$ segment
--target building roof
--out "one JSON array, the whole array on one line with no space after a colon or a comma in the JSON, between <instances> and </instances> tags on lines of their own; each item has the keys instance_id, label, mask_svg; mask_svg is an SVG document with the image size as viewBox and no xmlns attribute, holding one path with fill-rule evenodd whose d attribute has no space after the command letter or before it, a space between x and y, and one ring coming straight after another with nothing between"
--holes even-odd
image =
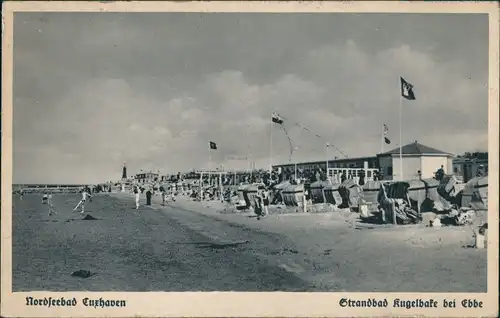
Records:
<instances>
[{"instance_id":1,"label":"building roof","mask_svg":"<svg viewBox=\"0 0 500 318\"><path fill-rule=\"evenodd\" d=\"M361 157L345 158L329 159L328 162L331 163L346 163L359 162L375 160L378 158L375 156L371 156L369 157ZM278 164L273 165L273 167L293 166L296 165L316 165L325 164L326 160L325 158L325 160L307 161L301 162L297 162Z\"/></svg>"},{"instance_id":2,"label":"building roof","mask_svg":"<svg viewBox=\"0 0 500 318\"><path fill-rule=\"evenodd\" d=\"M460 158L455 158L453 161L453 163L478 163L482 164L486 163L486 164L488 163L488 159L484 159L470 158L462 158L458 157Z\"/></svg>"},{"instance_id":3,"label":"building roof","mask_svg":"<svg viewBox=\"0 0 500 318\"><path fill-rule=\"evenodd\" d=\"M418 141L413 141L415 142L403 146L401 150L402 154L407 155L437 155L441 154L442 155L453 156L452 154L418 143ZM379 156L388 155L398 154L401 152L399 147L386 152L379 154Z\"/></svg>"}]
</instances>

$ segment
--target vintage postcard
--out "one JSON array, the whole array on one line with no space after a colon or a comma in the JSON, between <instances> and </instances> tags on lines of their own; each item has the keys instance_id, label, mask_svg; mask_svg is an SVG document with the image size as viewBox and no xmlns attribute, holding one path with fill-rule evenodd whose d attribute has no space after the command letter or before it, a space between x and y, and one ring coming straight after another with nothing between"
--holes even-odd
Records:
<instances>
[{"instance_id":1,"label":"vintage postcard","mask_svg":"<svg viewBox=\"0 0 500 318\"><path fill-rule=\"evenodd\" d=\"M3 2L2 57L1 317L287 317L426 316L461 317L498 317L498 209L499 23L498 4L491 2L275 2Z\"/></svg>"}]
</instances>

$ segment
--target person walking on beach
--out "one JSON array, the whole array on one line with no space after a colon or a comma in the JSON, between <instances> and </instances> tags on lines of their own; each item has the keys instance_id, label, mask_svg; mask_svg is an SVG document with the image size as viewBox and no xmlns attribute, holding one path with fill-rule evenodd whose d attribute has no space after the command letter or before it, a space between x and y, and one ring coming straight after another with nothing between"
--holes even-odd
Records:
<instances>
[{"instance_id":1,"label":"person walking on beach","mask_svg":"<svg viewBox=\"0 0 500 318\"><path fill-rule=\"evenodd\" d=\"M270 196L269 192L269 188L266 187L262 192L262 200L263 210L262 217L266 217L269 215L269 211L268 208L270 203L269 196Z\"/></svg>"},{"instance_id":2,"label":"person walking on beach","mask_svg":"<svg viewBox=\"0 0 500 318\"><path fill-rule=\"evenodd\" d=\"M91 202L92 202L92 200L91 189L87 186L85 186L84 193L85 191L88 195L88 201Z\"/></svg>"},{"instance_id":3,"label":"person walking on beach","mask_svg":"<svg viewBox=\"0 0 500 318\"><path fill-rule=\"evenodd\" d=\"M175 193L176 189L173 185L170 189L171 191L171 198L172 202L173 202L177 201L175 199Z\"/></svg>"},{"instance_id":4,"label":"person walking on beach","mask_svg":"<svg viewBox=\"0 0 500 318\"><path fill-rule=\"evenodd\" d=\"M263 216L263 193L262 189L259 188L254 198L254 202L255 206L254 210L257 215L257 220L260 220Z\"/></svg>"},{"instance_id":5,"label":"person walking on beach","mask_svg":"<svg viewBox=\"0 0 500 318\"><path fill-rule=\"evenodd\" d=\"M82 194L82 198L77 205L73 210L74 211L76 211L80 206L82 207L81 214L85 213L85 204L86 200L91 198L91 196L89 192L86 191L88 190L84 188L81 192Z\"/></svg>"},{"instance_id":6,"label":"person walking on beach","mask_svg":"<svg viewBox=\"0 0 500 318\"><path fill-rule=\"evenodd\" d=\"M163 186L160 186L159 190L161 194L162 202L162 206L164 206L166 201L166 195L165 190Z\"/></svg>"},{"instance_id":7,"label":"person walking on beach","mask_svg":"<svg viewBox=\"0 0 500 318\"><path fill-rule=\"evenodd\" d=\"M146 193L146 204L147 206L151 206L151 203L152 193L151 189L148 189Z\"/></svg>"},{"instance_id":8,"label":"person walking on beach","mask_svg":"<svg viewBox=\"0 0 500 318\"><path fill-rule=\"evenodd\" d=\"M140 191L138 187L137 187L134 188L135 199L136 209L139 209Z\"/></svg>"},{"instance_id":9,"label":"person walking on beach","mask_svg":"<svg viewBox=\"0 0 500 318\"><path fill-rule=\"evenodd\" d=\"M49 192L47 197L48 211L48 215L51 216L52 214L56 214L56 212L54 208L52 198L52 194L50 193Z\"/></svg>"}]
</instances>

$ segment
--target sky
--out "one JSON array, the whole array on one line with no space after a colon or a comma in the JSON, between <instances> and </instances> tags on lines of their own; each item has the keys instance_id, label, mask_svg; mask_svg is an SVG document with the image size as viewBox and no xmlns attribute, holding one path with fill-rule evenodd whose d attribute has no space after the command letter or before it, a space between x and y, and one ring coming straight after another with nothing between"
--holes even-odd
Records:
<instances>
[{"instance_id":1,"label":"sky","mask_svg":"<svg viewBox=\"0 0 500 318\"><path fill-rule=\"evenodd\" d=\"M270 161L270 138L272 130L272 164L340 157L344 156L333 147L325 151L325 142L332 144L349 157L372 156L381 152L382 124L388 125L391 144L384 146L384 152L399 146L400 76L413 85L416 101L402 101L402 145L415 141L451 153L487 150L488 122L488 15L470 14L384 14L328 13L276 14L268 13L14 13L13 183L95 183L120 179L122 166L126 161L129 174L138 173L141 169L171 173L222 166L226 169L244 169L253 161L256 167L268 168ZM280 113L294 150L291 156L289 142L282 126L269 124L272 112ZM218 150L209 152L209 141L217 142Z\"/></svg>"}]
</instances>

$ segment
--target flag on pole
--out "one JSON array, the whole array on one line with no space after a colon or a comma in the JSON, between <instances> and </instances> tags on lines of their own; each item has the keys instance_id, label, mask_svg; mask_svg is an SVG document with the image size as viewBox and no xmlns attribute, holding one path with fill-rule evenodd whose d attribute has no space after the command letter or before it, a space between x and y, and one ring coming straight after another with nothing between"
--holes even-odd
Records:
<instances>
[{"instance_id":1,"label":"flag on pole","mask_svg":"<svg viewBox=\"0 0 500 318\"><path fill-rule=\"evenodd\" d=\"M274 113L272 115L272 122L275 123L279 124L283 124L283 120L278 114Z\"/></svg>"},{"instance_id":2,"label":"flag on pole","mask_svg":"<svg viewBox=\"0 0 500 318\"><path fill-rule=\"evenodd\" d=\"M210 149L213 150L217 150L217 144L215 142L211 141L210 140L209 145Z\"/></svg>"},{"instance_id":3,"label":"flag on pole","mask_svg":"<svg viewBox=\"0 0 500 318\"><path fill-rule=\"evenodd\" d=\"M391 142L389 138L387 137L386 137L389 131L388 126L385 124L383 124L383 136L382 136L384 141L386 144L390 144ZM382 152L383 150L383 143L382 145Z\"/></svg>"},{"instance_id":4,"label":"flag on pole","mask_svg":"<svg viewBox=\"0 0 500 318\"><path fill-rule=\"evenodd\" d=\"M416 99L413 91L413 85L407 82L401 77L401 96L409 100L414 100Z\"/></svg>"}]
</instances>

